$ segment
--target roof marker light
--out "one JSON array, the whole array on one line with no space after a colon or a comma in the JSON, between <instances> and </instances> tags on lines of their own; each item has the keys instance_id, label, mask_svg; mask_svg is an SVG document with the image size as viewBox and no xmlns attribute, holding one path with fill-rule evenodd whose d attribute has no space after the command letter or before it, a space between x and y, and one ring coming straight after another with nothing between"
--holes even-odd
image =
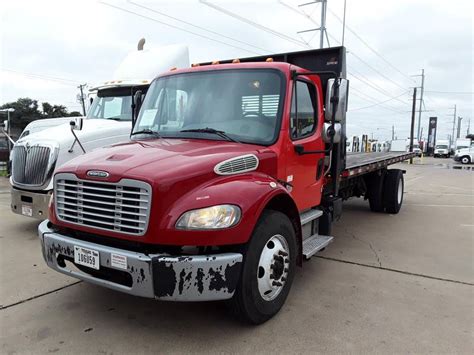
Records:
<instances>
[{"instance_id":1,"label":"roof marker light","mask_svg":"<svg viewBox=\"0 0 474 355\"><path fill-rule=\"evenodd\" d=\"M220 64L219 61L214 61L213 60L212 65L215 65Z\"/></svg>"},{"instance_id":2,"label":"roof marker light","mask_svg":"<svg viewBox=\"0 0 474 355\"><path fill-rule=\"evenodd\" d=\"M234 63L240 63L240 60L239 59L235 59L231 62Z\"/></svg>"},{"instance_id":3,"label":"roof marker light","mask_svg":"<svg viewBox=\"0 0 474 355\"><path fill-rule=\"evenodd\" d=\"M177 67L174 67L170 68L170 72L171 71L177 70Z\"/></svg>"},{"instance_id":4,"label":"roof marker light","mask_svg":"<svg viewBox=\"0 0 474 355\"><path fill-rule=\"evenodd\" d=\"M270 57L266 59L266 62L273 62L273 58Z\"/></svg>"},{"instance_id":5,"label":"roof marker light","mask_svg":"<svg viewBox=\"0 0 474 355\"><path fill-rule=\"evenodd\" d=\"M198 67L201 65L198 63L193 63L192 62L191 67Z\"/></svg>"}]
</instances>

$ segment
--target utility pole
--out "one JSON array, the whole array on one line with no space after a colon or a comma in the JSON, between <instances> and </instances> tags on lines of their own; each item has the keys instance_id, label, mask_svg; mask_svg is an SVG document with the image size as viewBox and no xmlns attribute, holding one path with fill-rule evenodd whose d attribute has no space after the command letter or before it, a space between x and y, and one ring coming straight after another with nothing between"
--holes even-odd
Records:
<instances>
[{"instance_id":1,"label":"utility pole","mask_svg":"<svg viewBox=\"0 0 474 355\"><path fill-rule=\"evenodd\" d=\"M392 125L392 142L394 140L395 132L394 125Z\"/></svg>"},{"instance_id":2,"label":"utility pole","mask_svg":"<svg viewBox=\"0 0 474 355\"><path fill-rule=\"evenodd\" d=\"M411 118L410 138L409 152L413 152L413 147L414 131L415 121L416 101L417 89L415 86L413 93L412 113ZM410 164L413 164L413 159L411 156L410 160Z\"/></svg>"},{"instance_id":3,"label":"utility pole","mask_svg":"<svg viewBox=\"0 0 474 355\"><path fill-rule=\"evenodd\" d=\"M470 131L470 117L468 120L467 132L466 135L469 135Z\"/></svg>"},{"instance_id":4,"label":"utility pole","mask_svg":"<svg viewBox=\"0 0 474 355\"><path fill-rule=\"evenodd\" d=\"M422 73L419 75L412 75L415 76L421 76L421 86L419 87L420 89L420 97L419 101L420 101L418 113L417 132L417 139L419 140L421 139L420 135L421 119L422 108L423 104L424 84L425 75L424 73L424 69L421 69Z\"/></svg>"},{"instance_id":5,"label":"utility pole","mask_svg":"<svg viewBox=\"0 0 474 355\"><path fill-rule=\"evenodd\" d=\"M329 42L328 35L326 29L326 20L327 4L327 0L315 0L310 2L298 5L298 7L304 7L302 6L312 5L317 3L321 3L321 18L320 27L318 28L310 29L296 32L299 34L303 33L316 31L320 30L320 45L319 49L324 47L324 37L325 35L329 46Z\"/></svg>"},{"instance_id":6,"label":"utility pole","mask_svg":"<svg viewBox=\"0 0 474 355\"><path fill-rule=\"evenodd\" d=\"M83 111L83 115L86 116L85 101L84 95L83 93L83 89L86 85L87 84L82 84L77 87L80 89L80 100L82 107Z\"/></svg>"},{"instance_id":7,"label":"utility pole","mask_svg":"<svg viewBox=\"0 0 474 355\"><path fill-rule=\"evenodd\" d=\"M456 105L454 105L453 110L454 110L453 115L453 124L451 137L449 150L451 147L454 143L455 125L456 123L456 117L457 109Z\"/></svg>"},{"instance_id":8,"label":"utility pole","mask_svg":"<svg viewBox=\"0 0 474 355\"><path fill-rule=\"evenodd\" d=\"M461 123L463 118L462 117L458 117L457 133L457 136L455 137L460 138L461 130Z\"/></svg>"}]
</instances>

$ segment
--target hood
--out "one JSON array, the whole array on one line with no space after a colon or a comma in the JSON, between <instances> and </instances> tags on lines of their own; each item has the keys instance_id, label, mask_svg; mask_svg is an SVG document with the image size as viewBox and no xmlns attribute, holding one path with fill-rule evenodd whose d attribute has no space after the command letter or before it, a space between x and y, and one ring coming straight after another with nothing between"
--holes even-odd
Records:
<instances>
[{"instance_id":1,"label":"hood","mask_svg":"<svg viewBox=\"0 0 474 355\"><path fill-rule=\"evenodd\" d=\"M85 146L90 142L106 137L110 138L112 136L129 136L131 129L131 121L119 121L104 119L84 119L82 131L76 130L75 132L82 144ZM69 117L66 121L55 126L44 129L38 132L33 133L17 141L17 143L24 143L28 142L30 145L45 142L53 142L59 145L59 147L67 146L68 149L75 139L71 131L69 122L73 118Z\"/></svg>"},{"instance_id":2,"label":"hood","mask_svg":"<svg viewBox=\"0 0 474 355\"><path fill-rule=\"evenodd\" d=\"M116 182L123 178L128 178L146 181L153 185L158 181L161 189L165 185L180 181L198 179L206 175L205 179L215 176L214 169L215 165L225 160L247 154L255 154L259 159L259 165L258 170L271 175L276 175L276 154L269 148L254 145L220 141L193 139L161 139L134 141L102 148L72 160L60 168L57 172L66 172L75 173L79 178L99 181ZM106 178L92 178L87 176L87 172L91 170L105 171L110 175Z\"/></svg>"},{"instance_id":3,"label":"hood","mask_svg":"<svg viewBox=\"0 0 474 355\"><path fill-rule=\"evenodd\" d=\"M77 117L58 117L56 118L41 119L30 122L25 128L23 132L27 132L28 130L29 134L31 134L36 133L45 129L60 125L66 123L68 123L73 119Z\"/></svg>"}]
</instances>

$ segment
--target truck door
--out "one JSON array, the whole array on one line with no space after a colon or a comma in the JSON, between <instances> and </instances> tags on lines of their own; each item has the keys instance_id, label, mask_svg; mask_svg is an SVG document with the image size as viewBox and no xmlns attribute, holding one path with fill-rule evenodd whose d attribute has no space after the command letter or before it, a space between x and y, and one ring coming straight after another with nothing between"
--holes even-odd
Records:
<instances>
[{"instance_id":1,"label":"truck door","mask_svg":"<svg viewBox=\"0 0 474 355\"><path fill-rule=\"evenodd\" d=\"M324 171L324 153L301 155L296 153L294 148L297 144L303 146L305 151L324 150L324 144L321 137L321 130L322 124L318 120L323 120L322 113L321 102L316 87L312 81L302 79L298 79L293 87L291 110L289 120L289 136L290 138L287 151L287 160L286 179L292 186L291 193L300 211L319 204L321 199L322 179Z\"/></svg>"}]
</instances>

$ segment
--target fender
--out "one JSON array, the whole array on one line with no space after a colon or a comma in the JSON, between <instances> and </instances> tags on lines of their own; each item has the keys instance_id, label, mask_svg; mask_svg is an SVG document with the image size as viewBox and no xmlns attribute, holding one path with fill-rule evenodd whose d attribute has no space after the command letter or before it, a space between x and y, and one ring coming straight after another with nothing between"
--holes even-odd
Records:
<instances>
[{"instance_id":1,"label":"fender","mask_svg":"<svg viewBox=\"0 0 474 355\"><path fill-rule=\"evenodd\" d=\"M251 173L249 174L220 177L198 187L178 200L163 214L162 223L159 228L161 236L157 241L159 244L209 246L244 244L248 241L262 212L272 200L281 195L291 199L286 189L273 178L265 174L259 173ZM218 230L196 231L176 230L175 224L181 215L187 211L221 204L232 204L240 207L242 214L240 222L236 225L230 228Z\"/></svg>"},{"instance_id":2,"label":"fender","mask_svg":"<svg viewBox=\"0 0 474 355\"><path fill-rule=\"evenodd\" d=\"M144 244L180 246L217 246L243 244L248 241L262 212L266 207L282 211L289 216L295 226L296 235L300 244L301 230L297 208L285 187L268 175L259 172L217 177L197 186L183 195L182 186L175 186L165 193L156 192L150 217L150 221L147 232L140 242ZM228 204L237 205L241 210L241 220L234 227L218 230L190 230L176 229L175 224L182 214L188 211L221 204ZM122 239L137 241L137 236L117 235L112 231L103 231L98 232L94 231L95 234ZM61 226L66 224L59 221L55 215L54 208L49 209L49 219L53 224ZM90 233L92 228L86 226L74 225L74 229Z\"/></svg>"}]
</instances>

